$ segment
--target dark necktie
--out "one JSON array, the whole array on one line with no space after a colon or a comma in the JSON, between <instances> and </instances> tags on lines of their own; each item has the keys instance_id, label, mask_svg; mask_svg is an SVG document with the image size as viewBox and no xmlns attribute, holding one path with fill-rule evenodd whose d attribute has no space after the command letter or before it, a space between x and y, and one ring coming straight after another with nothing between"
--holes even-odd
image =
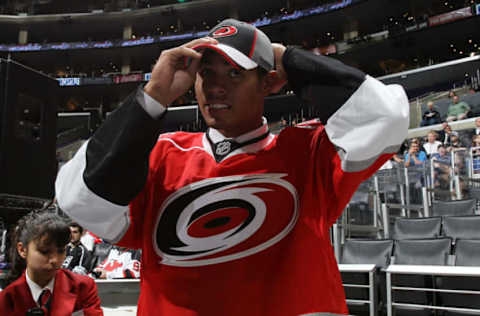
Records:
<instances>
[{"instance_id":1,"label":"dark necktie","mask_svg":"<svg viewBox=\"0 0 480 316\"><path fill-rule=\"evenodd\" d=\"M240 143L232 139L225 139L214 144L209 135L209 131L207 129L206 136L211 146L216 162L218 163L230 153L237 149L247 145L255 143L265 138L269 135L268 131L260 136L252 139L245 142Z\"/></svg>"},{"instance_id":2,"label":"dark necktie","mask_svg":"<svg viewBox=\"0 0 480 316\"><path fill-rule=\"evenodd\" d=\"M48 289L44 289L39 297L38 302L38 303L43 310L48 311L50 306L51 295L51 291Z\"/></svg>"}]
</instances>

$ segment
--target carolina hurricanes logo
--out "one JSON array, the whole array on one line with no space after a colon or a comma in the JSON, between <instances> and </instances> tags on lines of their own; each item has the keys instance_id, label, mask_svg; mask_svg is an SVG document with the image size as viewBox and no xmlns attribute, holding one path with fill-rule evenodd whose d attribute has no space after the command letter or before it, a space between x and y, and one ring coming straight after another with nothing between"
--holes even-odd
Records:
<instances>
[{"instance_id":1,"label":"carolina hurricanes logo","mask_svg":"<svg viewBox=\"0 0 480 316\"><path fill-rule=\"evenodd\" d=\"M273 245L282 239L294 228L298 215L298 195L294 186L283 178L287 174L261 174L257 175L233 176L208 179L188 185L173 193L162 205L155 227L153 238L154 249L162 259L160 263L175 266L200 266L225 262L245 257L259 252Z\"/></svg>"},{"instance_id":2,"label":"carolina hurricanes logo","mask_svg":"<svg viewBox=\"0 0 480 316\"><path fill-rule=\"evenodd\" d=\"M215 38L230 36L236 34L238 31L236 27L232 26L222 26L222 27L213 32L212 35Z\"/></svg>"}]
</instances>

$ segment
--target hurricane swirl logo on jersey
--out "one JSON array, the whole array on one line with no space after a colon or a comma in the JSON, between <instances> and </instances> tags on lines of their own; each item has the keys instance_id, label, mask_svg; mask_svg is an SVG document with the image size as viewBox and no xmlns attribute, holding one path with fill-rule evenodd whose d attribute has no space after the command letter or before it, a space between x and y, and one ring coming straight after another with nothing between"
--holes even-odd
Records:
<instances>
[{"instance_id":1,"label":"hurricane swirl logo on jersey","mask_svg":"<svg viewBox=\"0 0 480 316\"><path fill-rule=\"evenodd\" d=\"M294 227L298 217L298 194L294 186L285 179L286 174L256 174L249 175L212 178L190 184L180 189L168 197L161 207L155 226L153 241L155 251L163 259L159 262L166 265L190 267L221 263L249 256L264 250L283 239Z\"/></svg>"}]
</instances>

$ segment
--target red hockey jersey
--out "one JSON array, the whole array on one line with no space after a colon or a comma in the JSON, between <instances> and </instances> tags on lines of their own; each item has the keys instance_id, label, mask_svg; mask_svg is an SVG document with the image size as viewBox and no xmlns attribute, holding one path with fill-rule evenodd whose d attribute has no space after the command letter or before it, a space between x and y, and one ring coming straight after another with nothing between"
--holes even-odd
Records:
<instances>
[{"instance_id":1,"label":"red hockey jersey","mask_svg":"<svg viewBox=\"0 0 480 316\"><path fill-rule=\"evenodd\" d=\"M330 91L335 98L318 106L324 113L318 117L327 125L314 128L288 127L277 136L269 135L265 119L262 127L234 139L238 143L261 139L250 144L236 149L221 159L228 151L229 144L218 131L211 129L207 132L214 145L210 144L205 133L192 134L180 132L161 135L157 140L159 122L154 120L142 89L128 99L60 171L55 185L59 206L80 224L99 236L127 247L142 249L141 286L138 315L191 316L288 316L316 313L348 314L342 284L329 237L329 228L342 211L360 182L367 178L395 152L406 137L408 125L408 99L400 86L386 86L374 79L326 57L317 56L292 48L284 56L284 65L305 61L299 69L286 67L291 84L306 85L297 95L315 96ZM305 75L305 68L312 68L314 73Z\"/></svg>"},{"instance_id":2,"label":"red hockey jersey","mask_svg":"<svg viewBox=\"0 0 480 316\"><path fill-rule=\"evenodd\" d=\"M271 136L228 157L219 163L211 156L204 134L177 133L162 135L152 153L150 161L150 175L144 190L131 205L129 230L119 243L124 246L143 249L142 289L139 305L139 315L148 315L147 311L158 310L158 315L297 315L314 312L348 313L340 277L329 238L329 228L342 211L360 182L366 178L391 156L385 155L369 168L360 172L343 172L337 151L327 137L323 127L314 129L288 128L277 137ZM255 155L248 152L256 150L262 147Z\"/></svg>"}]
</instances>

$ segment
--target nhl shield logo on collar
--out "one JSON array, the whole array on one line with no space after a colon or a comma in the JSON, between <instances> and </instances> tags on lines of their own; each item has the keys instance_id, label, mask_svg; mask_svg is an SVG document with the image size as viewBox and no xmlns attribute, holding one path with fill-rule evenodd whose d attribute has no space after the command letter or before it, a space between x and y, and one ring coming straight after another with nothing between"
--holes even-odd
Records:
<instances>
[{"instance_id":1,"label":"nhl shield logo on collar","mask_svg":"<svg viewBox=\"0 0 480 316\"><path fill-rule=\"evenodd\" d=\"M227 140L226 140L219 142L216 146L215 154L221 156L223 156L229 153L231 149L231 142Z\"/></svg>"}]
</instances>

